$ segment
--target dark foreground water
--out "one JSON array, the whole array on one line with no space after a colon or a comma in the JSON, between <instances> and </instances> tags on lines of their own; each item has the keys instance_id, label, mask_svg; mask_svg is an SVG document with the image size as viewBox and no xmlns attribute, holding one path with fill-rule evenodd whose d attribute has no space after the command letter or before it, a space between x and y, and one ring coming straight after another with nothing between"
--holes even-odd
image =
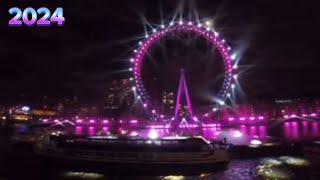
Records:
<instances>
[{"instance_id":1,"label":"dark foreground water","mask_svg":"<svg viewBox=\"0 0 320 180\"><path fill-rule=\"evenodd\" d=\"M312 121L293 121L291 122L284 122L280 124L276 124L253 126L217 127L202 129L199 133L208 138L215 139L220 139L223 137L227 137L229 141L237 146L233 149L233 153L238 155L234 157L225 169L217 170L211 173L200 173L193 175L186 175L188 172L180 174L170 175L165 175L157 174L154 169L156 175L136 174L127 175L125 170L121 174L108 171L102 174L90 170L84 171L73 171L65 170L50 172L50 170L45 172L42 167L40 167L34 163L33 158L28 149L18 148L20 151L16 155L10 145L10 131L1 129L0 134L0 179L107 179L118 180L122 179L153 180L192 180L201 179L205 180L218 179L232 180L267 179L320 179L320 150L312 147L319 147L320 142L319 123ZM266 153L256 153L260 156L251 156L262 148L256 147L247 147L253 140L259 140L267 147L277 144L287 143L289 146L282 147L281 153L272 153L278 148L261 149ZM93 135L103 130L107 131L107 128L99 127L83 127L75 127L75 133L89 134ZM149 130L130 130L126 133L138 133L142 136L148 136ZM162 129L156 131L161 135L173 134L169 130ZM290 142L299 142L302 148L297 146L290 146ZM60 166L59 161L58 163L49 165L53 167ZM184 132L174 132L178 134ZM48 167L48 164L43 165ZM311 144L313 145L307 148Z\"/></svg>"},{"instance_id":2,"label":"dark foreground water","mask_svg":"<svg viewBox=\"0 0 320 180\"><path fill-rule=\"evenodd\" d=\"M313 175L308 171L307 166L308 162L303 159L296 159L292 157L279 157L282 158L269 158L255 159L235 160L231 161L226 169L214 172L215 173L200 173L197 175L191 175L187 176L183 175L147 176L143 175L134 175L129 177L124 175L115 175L111 176L100 174L93 173L75 172L65 172L60 174L58 178L63 179L112 179L116 180L125 179L150 180L199 180L197 179L206 180L220 179L223 180L248 180L252 179L256 180L261 179L316 179L320 178L314 175ZM286 159L284 158L293 158L293 160L302 161L293 166L290 166L280 159Z\"/></svg>"}]
</instances>

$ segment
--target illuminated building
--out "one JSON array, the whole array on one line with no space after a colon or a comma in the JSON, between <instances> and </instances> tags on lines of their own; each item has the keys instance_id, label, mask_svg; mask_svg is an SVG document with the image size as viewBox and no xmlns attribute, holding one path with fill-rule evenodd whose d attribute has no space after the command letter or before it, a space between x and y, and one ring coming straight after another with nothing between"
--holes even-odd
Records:
<instances>
[{"instance_id":1,"label":"illuminated building","mask_svg":"<svg viewBox=\"0 0 320 180\"><path fill-rule=\"evenodd\" d=\"M107 89L106 94L104 105L104 111L107 116L117 116L121 111L122 113L130 108L127 108L133 105L134 101L134 96L132 88L132 81L129 80L131 79L124 79L120 80L113 80L109 88Z\"/></svg>"},{"instance_id":2,"label":"illuminated building","mask_svg":"<svg viewBox=\"0 0 320 180\"><path fill-rule=\"evenodd\" d=\"M173 92L169 92L165 91L162 94L162 98L161 103L162 107L162 111L167 113L169 114L173 114L174 108L174 104L175 100L174 102L175 97Z\"/></svg>"}]
</instances>

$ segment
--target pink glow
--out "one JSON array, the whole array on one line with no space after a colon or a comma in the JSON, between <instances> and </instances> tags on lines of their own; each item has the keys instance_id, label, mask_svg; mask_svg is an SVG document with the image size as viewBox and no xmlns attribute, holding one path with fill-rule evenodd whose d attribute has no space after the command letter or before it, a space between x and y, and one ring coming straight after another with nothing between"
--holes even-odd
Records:
<instances>
[{"instance_id":1,"label":"pink glow","mask_svg":"<svg viewBox=\"0 0 320 180\"><path fill-rule=\"evenodd\" d=\"M320 134L319 128L319 124L317 122L313 122L312 125L312 133L313 137L317 137L318 138Z\"/></svg>"},{"instance_id":2,"label":"pink glow","mask_svg":"<svg viewBox=\"0 0 320 180\"><path fill-rule=\"evenodd\" d=\"M265 139L267 136L267 130L266 126L259 126L259 136L261 139Z\"/></svg>"},{"instance_id":3,"label":"pink glow","mask_svg":"<svg viewBox=\"0 0 320 180\"><path fill-rule=\"evenodd\" d=\"M57 123L60 121L57 119L55 119L54 122Z\"/></svg>"},{"instance_id":4,"label":"pink glow","mask_svg":"<svg viewBox=\"0 0 320 180\"><path fill-rule=\"evenodd\" d=\"M307 117L308 115L307 114L303 114L302 117Z\"/></svg>"},{"instance_id":5,"label":"pink glow","mask_svg":"<svg viewBox=\"0 0 320 180\"><path fill-rule=\"evenodd\" d=\"M237 138L240 137L242 137L242 133L240 131L236 130L236 132L235 130L233 136Z\"/></svg>"},{"instance_id":6,"label":"pink glow","mask_svg":"<svg viewBox=\"0 0 320 180\"><path fill-rule=\"evenodd\" d=\"M255 120L255 117L251 117L248 119L252 120Z\"/></svg>"},{"instance_id":7,"label":"pink glow","mask_svg":"<svg viewBox=\"0 0 320 180\"><path fill-rule=\"evenodd\" d=\"M293 114L289 117L295 118L293 117L297 117L297 115L296 114Z\"/></svg>"},{"instance_id":8,"label":"pink glow","mask_svg":"<svg viewBox=\"0 0 320 180\"><path fill-rule=\"evenodd\" d=\"M75 134L78 135L82 135L83 134L83 130L82 127L78 126L77 126L75 130Z\"/></svg>"},{"instance_id":9,"label":"pink glow","mask_svg":"<svg viewBox=\"0 0 320 180\"><path fill-rule=\"evenodd\" d=\"M258 118L259 120L263 120L265 118L263 116L259 116Z\"/></svg>"},{"instance_id":10,"label":"pink glow","mask_svg":"<svg viewBox=\"0 0 320 180\"><path fill-rule=\"evenodd\" d=\"M89 123L95 123L95 120L90 120Z\"/></svg>"},{"instance_id":11,"label":"pink glow","mask_svg":"<svg viewBox=\"0 0 320 180\"><path fill-rule=\"evenodd\" d=\"M312 113L311 115L310 113L310 116L315 117L316 115L316 113Z\"/></svg>"},{"instance_id":12,"label":"pink glow","mask_svg":"<svg viewBox=\"0 0 320 180\"><path fill-rule=\"evenodd\" d=\"M285 122L284 125L284 134L287 139L290 139L291 137L290 125L289 122Z\"/></svg>"},{"instance_id":13,"label":"pink glow","mask_svg":"<svg viewBox=\"0 0 320 180\"><path fill-rule=\"evenodd\" d=\"M137 87L137 92L142 98L142 93L147 92L145 88L142 83L141 72L141 67L144 59L150 47L154 44L160 39L168 34L175 32L179 32L184 31L193 32L197 34L202 36L210 41L218 50L224 62L226 75L221 89L219 93L221 97L225 96L229 89L231 83L230 83L232 75L232 71L231 71L233 63L230 58L231 56L230 51L228 51L229 47L226 45L225 40L219 38L217 32L208 31L205 27L187 23L188 24L181 24L171 24L168 27L157 30L151 35L147 35L145 40L139 43L140 44L139 49L136 49L134 55L130 58L134 59L134 79L136 80L136 84L140 84L140 87ZM146 102L150 102L146 98L149 96L145 96L142 99L144 102L143 106L146 107L147 106ZM192 110L191 103L189 102L191 98L187 98L187 102L190 110ZM190 96L187 93L186 96ZM192 111L190 114L192 115Z\"/></svg>"},{"instance_id":14,"label":"pink glow","mask_svg":"<svg viewBox=\"0 0 320 180\"><path fill-rule=\"evenodd\" d=\"M83 121L78 119L77 121L76 119L76 123L82 123Z\"/></svg>"},{"instance_id":15,"label":"pink glow","mask_svg":"<svg viewBox=\"0 0 320 180\"><path fill-rule=\"evenodd\" d=\"M130 123L135 124L137 123L137 120L131 120Z\"/></svg>"},{"instance_id":16,"label":"pink glow","mask_svg":"<svg viewBox=\"0 0 320 180\"><path fill-rule=\"evenodd\" d=\"M145 103L142 105L145 107L147 107L147 104Z\"/></svg>"},{"instance_id":17,"label":"pink glow","mask_svg":"<svg viewBox=\"0 0 320 180\"><path fill-rule=\"evenodd\" d=\"M306 137L308 137L308 132L309 134L308 127L308 122L307 121L303 121L302 123L303 127L303 135Z\"/></svg>"},{"instance_id":18,"label":"pink glow","mask_svg":"<svg viewBox=\"0 0 320 180\"><path fill-rule=\"evenodd\" d=\"M288 115L284 115L284 118L289 118L289 116Z\"/></svg>"},{"instance_id":19,"label":"pink glow","mask_svg":"<svg viewBox=\"0 0 320 180\"><path fill-rule=\"evenodd\" d=\"M108 123L108 120L103 120L104 125L105 124Z\"/></svg>"},{"instance_id":20,"label":"pink glow","mask_svg":"<svg viewBox=\"0 0 320 180\"><path fill-rule=\"evenodd\" d=\"M130 136L138 136L139 135L138 132L134 131L130 133Z\"/></svg>"},{"instance_id":21,"label":"pink glow","mask_svg":"<svg viewBox=\"0 0 320 180\"><path fill-rule=\"evenodd\" d=\"M235 118L231 117L230 116L229 121L234 121L234 119Z\"/></svg>"},{"instance_id":22,"label":"pink glow","mask_svg":"<svg viewBox=\"0 0 320 180\"><path fill-rule=\"evenodd\" d=\"M123 123L123 121L121 120L118 122Z\"/></svg>"},{"instance_id":23,"label":"pink glow","mask_svg":"<svg viewBox=\"0 0 320 180\"><path fill-rule=\"evenodd\" d=\"M298 123L296 122L292 122L291 129L292 127L292 137L293 139L297 139L299 136L299 130Z\"/></svg>"},{"instance_id":24,"label":"pink glow","mask_svg":"<svg viewBox=\"0 0 320 180\"><path fill-rule=\"evenodd\" d=\"M246 120L245 119L245 117L240 117L239 119L242 121Z\"/></svg>"},{"instance_id":25,"label":"pink glow","mask_svg":"<svg viewBox=\"0 0 320 180\"><path fill-rule=\"evenodd\" d=\"M103 127L103 130L107 130L109 128L107 127Z\"/></svg>"},{"instance_id":26,"label":"pink glow","mask_svg":"<svg viewBox=\"0 0 320 180\"><path fill-rule=\"evenodd\" d=\"M42 122L48 122L48 119L43 119Z\"/></svg>"}]
</instances>

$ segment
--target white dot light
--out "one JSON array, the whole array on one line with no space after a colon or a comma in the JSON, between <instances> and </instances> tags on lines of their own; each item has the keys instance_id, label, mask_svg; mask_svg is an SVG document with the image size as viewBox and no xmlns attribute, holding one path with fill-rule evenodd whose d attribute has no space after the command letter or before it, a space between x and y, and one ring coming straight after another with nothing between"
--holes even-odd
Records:
<instances>
[{"instance_id":1,"label":"white dot light","mask_svg":"<svg viewBox=\"0 0 320 180\"><path fill-rule=\"evenodd\" d=\"M174 25L173 24L173 22L170 22L170 26Z\"/></svg>"},{"instance_id":2,"label":"white dot light","mask_svg":"<svg viewBox=\"0 0 320 180\"><path fill-rule=\"evenodd\" d=\"M156 29L154 29L151 31L156 32Z\"/></svg>"},{"instance_id":3,"label":"white dot light","mask_svg":"<svg viewBox=\"0 0 320 180\"><path fill-rule=\"evenodd\" d=\"M236 58L236 54L232 54L230 58L233 60L237 59Z\"/></svg>"},{"instance_id":4,"label":"white dot light","mask_svg":"<svg viewBox=\"0 0 320 180\"><path fill-rule=\"evenodd\" d=\"M132 81L134 79L132 77L128 80Z\"/></svg>"},{"instance_id":5,"label":"white dot light","mask_svg":"<svg viewBox=\"0 0 320 180\"><path fill-rule=\"evenodd\" d=\"M180 21L179 24L182 25L183 23L184 22Z\"/></svg>"},{"instance_id":6,"label":"white dot light","mask_svg":"<svg viewBox=\"0 0 320 180\"><path fill-rule=\"evenodd\" d=\"M235 84L231 84L231 88L235 89L233 88L235 88Z\"/></svg>"},{"instance_id":7,"label":"white dot light","mask_svg":"<svg viewBox=\"0 0 320 180\"><path fill-rule=\"evenodd\" d=\"M135 91L136 89L135 85L134 87L133 85L132 90Z\"/></svg>"},{"instance_id":8,"label":"white dot light","mask_svg":"<svg viewBox=\"0 0 320 180\"><path fill-rule=\"evenodd\" d=\"M233 75L233 78L236 79L237 79L238 75Z\"/></svg>"},{"instance_id":9,"label":"white dot light","mask_svg":"<svg viewBox=\"0 0 320 180\"><path fill-rule=\"evenodd\" d=\"M142 97L138 96L136 97L139 99Z\"/></svg>"},{"instance_id":10,"label":"white dot light","mask_svg":"<svg viewBox=\"0 0 320 180\"><path fill-rule=\"evenodd\" d=\"M188 24L188 25L192 25L192 24L191 20Z\"/></svg>"},{"instance_id":11,"label":"white dot light","mask_svg":"<svg viewBox=\"0 0 320 180\"><path fill-rule=\"evenodd\" d=\"M198 27L201 27L203 25L199 24L198 23Z\"/></svg>"},{"instance_id":12,"label":"white dot light","mask_svg":"<svg viewBox=\"0 0 320 180\"><path fill-rule=\"evenodd\" d=\"M230 93L229 94L228 92L227 97L230 97Z\"/></svg>"},{"instance_id":13,"label":"white dot light","mask_svg":"<svg viewBox=\"0 0 320 180\"><path fill-rule=\"evenodd\" d=\"M132 71L132 68L129 68L129 71Z\"/></svg>"},{"instance_id":14,"label":"white dot light","mask_svg":"<svg viewBox=\"0 0 320 180\"><path fill-rule=\"evenodd\" d=\"M166 26L162 25L161 24L161 28L164 28Z\"/></svg>"},{"instance_id":15,"label":"white dot light","mask_svg":"<svg viewBox=\"0 0 320 180\"><path fill-rule=\"evenodd\" d=\"M143 43L140 41L139 44L140 45Z\"/></svg>"}]
</instances>

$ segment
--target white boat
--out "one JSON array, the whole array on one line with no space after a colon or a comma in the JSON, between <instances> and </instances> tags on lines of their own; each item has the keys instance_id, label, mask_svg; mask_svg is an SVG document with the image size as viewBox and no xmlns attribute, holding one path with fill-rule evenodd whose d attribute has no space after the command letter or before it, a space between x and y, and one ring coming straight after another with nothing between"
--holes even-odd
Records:
<instances>
[{"instance_id":1,"label":"white boat","mask_svg":"<svg viewBox=\"0 0 320 180\"><path fill-rule=\"evenodd\" d=\"M68 160L68 162L77 162L98 163L101 165L111 167L126 167L132 169L152 169L155 167L163 169L164 168L181 168L185 169L188 167L194 167L202 169L214 169L218 167L224 167L229 161L227 149L219 144L211 144L202 137L165 137L157 139L147 139L135 137L98 136L78 136L62 135L56 134L44 139L35 146L36 153L44 157L54 159L60 162L63 160Z\"/></svg>"}]
</instances>

